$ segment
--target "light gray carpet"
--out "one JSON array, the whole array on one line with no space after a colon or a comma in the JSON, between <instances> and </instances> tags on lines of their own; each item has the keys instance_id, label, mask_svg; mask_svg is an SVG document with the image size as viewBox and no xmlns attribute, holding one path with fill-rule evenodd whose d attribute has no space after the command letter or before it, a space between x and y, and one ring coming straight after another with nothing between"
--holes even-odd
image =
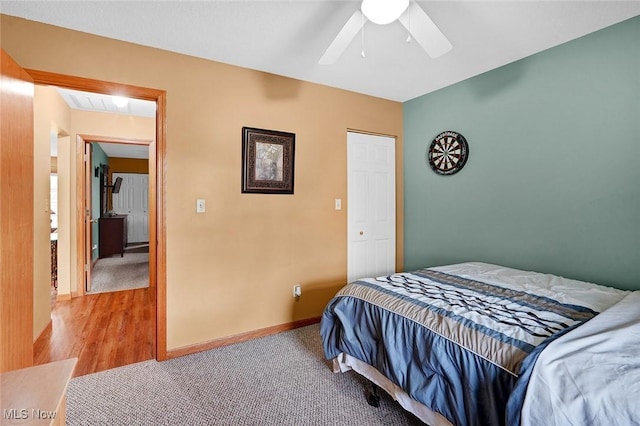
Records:
<instances>
[{"instance_id":1,"label":"light gray carpet","mask_svg":"<svg viewBox=\"0 0 640 426\"><path fill-rule=\"evenodd\" d=\"M92 271L92 284L90 293L98 293L116 291L147 287L149 286L149 254L125 251L124 257L116 256L98 259Z\"/></svg>"},{"instance_id":2,"label":"light gray carpet","mask_svg":"<svg viewBox=\"0 0 640 426\"><path fill-rule=\"evenodd\" d=\"M162 362L148 361L72 379L68 390L67 409L67 425L325 425L420 425L419 421L404 410L381 390L380 408L368 406L365 397L368 383L354 372L338 374L332 372L322 354L319 325L316 324L283 333Z\"/></svg>"}]
</instances>

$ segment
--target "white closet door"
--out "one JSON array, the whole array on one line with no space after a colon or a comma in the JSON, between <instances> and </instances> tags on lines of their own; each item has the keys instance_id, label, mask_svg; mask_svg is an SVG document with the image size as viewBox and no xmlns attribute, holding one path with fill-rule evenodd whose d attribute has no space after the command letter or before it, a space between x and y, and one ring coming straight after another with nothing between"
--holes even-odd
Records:
<instances>
[{"instance_id":1,"label":"white closet door","mask_svg":"<svg viewBox=\"0 0 640 426\"><path fill-rule=\"evenodd\" d=\"M149 192L149 187L148 174L118 173L112 173L112 183L118 177L122 177L123 181L120 190L118 194L113 194L113 210L118 214L127 214L127 239L129 244L139 242L149 242L149 217L148 212Z\"/></svg>"},{"instance_id":2,"label":"white closet door","mask_svg":"<svg viewBox=\"0 0 640 426\"><path fill-rule=\"evenodd\" d=\"M348 278L349 282L359 278L387 275L395 272L396 219L395 186L395 138L348 132L347 136L348 190Z\"/></svg>"}]
</instances>

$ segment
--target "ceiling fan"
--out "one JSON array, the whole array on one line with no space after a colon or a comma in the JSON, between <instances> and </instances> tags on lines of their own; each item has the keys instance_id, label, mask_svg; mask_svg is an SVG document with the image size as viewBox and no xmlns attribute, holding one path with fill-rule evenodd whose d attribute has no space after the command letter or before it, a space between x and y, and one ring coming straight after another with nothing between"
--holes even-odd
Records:
<instances>
[{"instance_id":1,"label":"ceiling fan","mask_svg":"<svg viewBox=\"0 0 640 426\"><path fill-rule=\"evenodd\" d=\"M452 49L452 45L431 19L417 3L409 0L363 0L360 9L355 11L319 60L319 64L334 64L340 56L363 27L367 20L380 25L384 25L399 20L409 33L432 58L437 58Z\"/></svg>"}]
</instances>

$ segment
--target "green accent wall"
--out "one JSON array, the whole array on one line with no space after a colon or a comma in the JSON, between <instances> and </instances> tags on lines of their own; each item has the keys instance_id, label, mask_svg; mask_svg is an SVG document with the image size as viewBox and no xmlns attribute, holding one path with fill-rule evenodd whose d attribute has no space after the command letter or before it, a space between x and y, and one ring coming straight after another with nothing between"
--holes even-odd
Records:
<instances>
[{"instance_id":1,"label":"green accent wall","mask_svg":"<svg viewBox=\"0 0 640 426\"><path fill-rule=\"evenodd\" d=\"M109 158L98 143L91 143L92 155L92 188L91 192L92 198L91 206L92 214L92 218L95 219L100 218L101 214L100 201L100 178L95 176L95 168L103 164L109 164ZM99 247L99 226L98 222L92 223L92 247ZM97 260L100 251L97 248L92 250L92 259Z\"/></svg>"},{"instance_id":2,"label":"green accent wall","mask_svg":"<svg viewBox=\"0 0 640 426\"><path fill-rule=\"evenodd\" d=\"M640 289L640 16L626 21L405 103L403 107L404 120L405 270L466 261L483 261L517 268L550 273L625 289ZM437 176L426 162L426 152L432 139L445 129L461 132L469 142L469 159L464 169L454 176Z\"/></svg>"}]
</instances>

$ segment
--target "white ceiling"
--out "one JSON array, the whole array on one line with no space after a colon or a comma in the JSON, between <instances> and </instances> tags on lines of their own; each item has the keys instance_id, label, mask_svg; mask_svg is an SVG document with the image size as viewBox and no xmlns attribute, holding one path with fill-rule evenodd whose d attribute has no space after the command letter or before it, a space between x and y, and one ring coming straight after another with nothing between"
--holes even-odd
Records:
<instances>
[{"instance_id":1,"label":"white ceiling","mask_svg":"<svg viewBox=\"0 0 640 426\"><path fill-rule=\"evenodd\" d=\"M551 0L470 1L417 1L454 45L452 52L433 60L415 43L406 43L407 33L398 22L383 26L367 23L364 28L364 38L360 33L334 65L318 65L318 59L354 11L359 8L359 1L302 0L276 1L84 1L0 1L1 13L122 40L336 87L387 99L403 102L471 77L640 14L640 1L588 0L555 1ZM359 53L364 49L366 55L363 59Z\"/></svg>"},{"instance_id":2,"label":"white ceiling","mask_svg":"<svg viewBox=\"0 0 640 426\"><path fill-rule=\"evenodd\" d=\"M57 90L70 108L84 110L100 112L139 116L151 118L155 118L156 114L156 102L128 98L127 104L123 106L117 106L114 100L115 96L93 93L79 91L62 88L57 88Z\"/></svg>"},{"instance_id":3,"label":"white ceiling","mask_svg":"<svg viewBox=\"0 0 640 426\"><path fill-rule=\"evenodd\" d=\"M119 143L107 143L101 142L98 143L108 157L113 158L124 158L145 159L149 159L149 149L148 145L123 144Z\"/></svg>"}]
</instances>

